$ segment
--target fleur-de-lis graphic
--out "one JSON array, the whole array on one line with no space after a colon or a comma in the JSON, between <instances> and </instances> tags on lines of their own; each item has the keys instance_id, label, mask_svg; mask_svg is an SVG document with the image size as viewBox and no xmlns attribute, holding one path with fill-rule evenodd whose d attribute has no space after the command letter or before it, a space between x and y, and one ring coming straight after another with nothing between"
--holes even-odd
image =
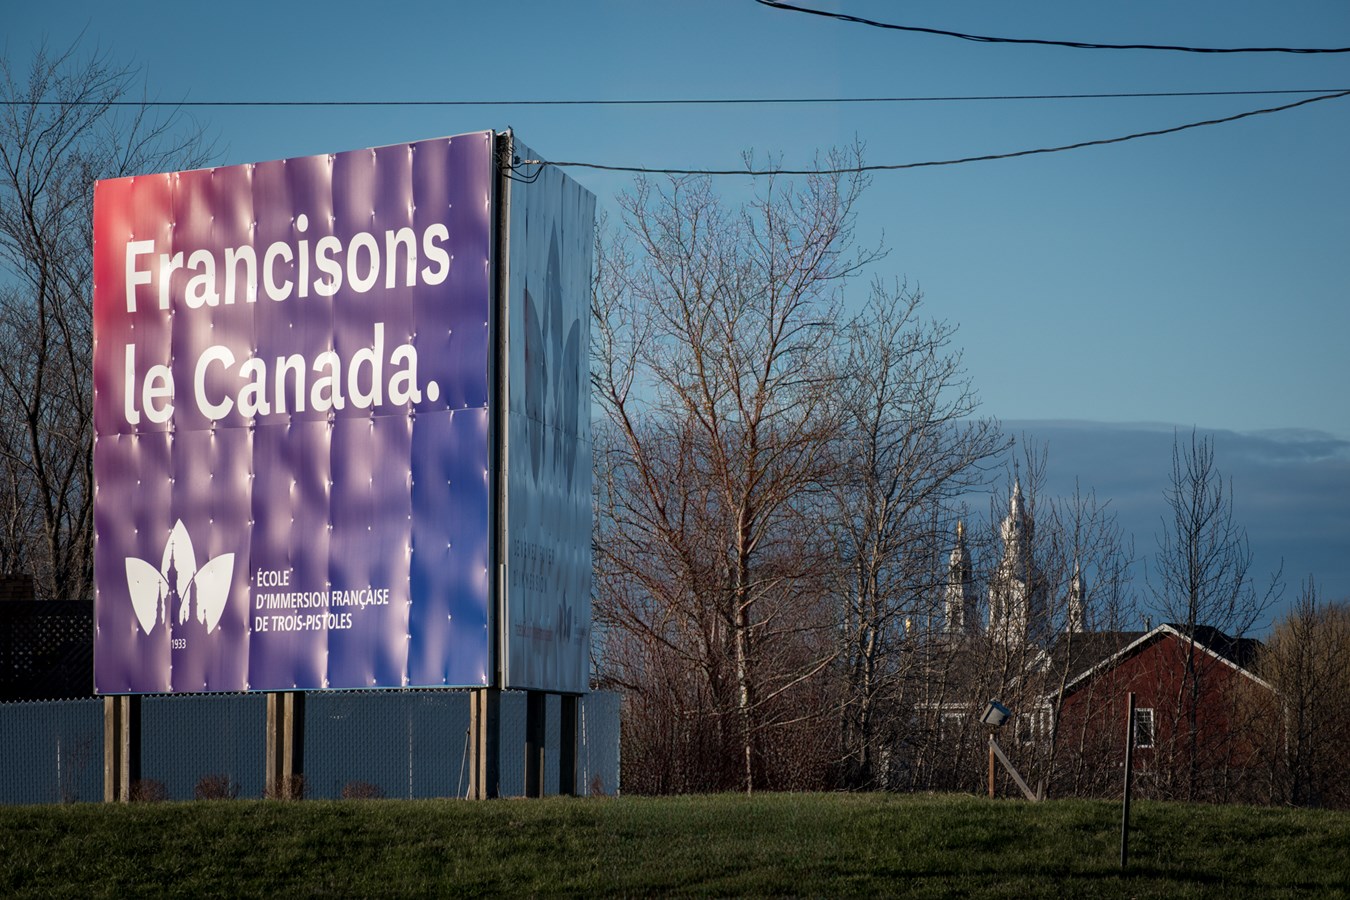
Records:
<instances>
[{"instance_id":1,"label":"fleur-de-lis graphic","mask_svg":"<svg viewBox=\"0 0 1350 900\"><path fill-rule=\"evenodd\" d=\"M127 582L133 608L143 631L148 634L160 623L171 630L175 624L187 624L193 616L210 634L217 626L225 609L233 574L235 553L223 554L198 567L190 536L179 519L171 531L158 570L149 562L130 556L125 561Z\"/></svg>"},{"instance_id":2,"label":"fleur-de-lis graphic","mask_svg":"<svg viewBox=\"0 0 1350 900\"><path fill-rule=\"evenodd\" d=\"M575 442L578 434L579 393L583 388L579 375L582 352L580 319L573 317L569 327L565 322L563 289L557 229L550 234L550 245L541 304L527 284L524 293L524 314L525 402L532 473L537 482L541 473L554 474L560 469L567 491L572 489L577 452ZM551 463L554 473L549 473L546 461L548 446L546 436L550 428L553 433Z\"/></svg>"}]
</instances>

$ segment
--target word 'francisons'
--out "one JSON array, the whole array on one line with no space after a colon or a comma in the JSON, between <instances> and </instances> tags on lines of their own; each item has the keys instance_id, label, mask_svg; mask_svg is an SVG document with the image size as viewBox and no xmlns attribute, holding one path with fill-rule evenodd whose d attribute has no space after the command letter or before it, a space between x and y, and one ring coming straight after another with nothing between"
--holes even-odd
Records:
<instances>
[{"instance_id":1,"label":"word 'francisons'","mask_svg":"<svg viewBox=\"0 0 1350 900\"><path fill-rule=\"evenodd\" d=\"M245 302L257 302L260 282L265 296L274 301L308 297L311 291L320 297L333 297L345 283L358 295L370 291L382 278L386 289L397 288L401 267L404 286L439 285L447 279L452 257L442 245L449 240L448 228L440 222L427 226L419 236L409 227L385 230L383 243L371 232L356 233L345 246L342 239L331 234L318 239L271 243L259 254L252 245L225 248L219 259L213 251L201 248L192 252L158 253L154 240L129 241L126 246L125 265L126 308L129 313L137 312L137 286L157 284L159 310L169 310L175 273L181 270L190 273L182 295L188 309L235 304L242 284ZM295 231L303 235L309 228L308 216L301 214L295 219ZM419 245L427 264L419 267Z\"/></svg>"}]
</instances>

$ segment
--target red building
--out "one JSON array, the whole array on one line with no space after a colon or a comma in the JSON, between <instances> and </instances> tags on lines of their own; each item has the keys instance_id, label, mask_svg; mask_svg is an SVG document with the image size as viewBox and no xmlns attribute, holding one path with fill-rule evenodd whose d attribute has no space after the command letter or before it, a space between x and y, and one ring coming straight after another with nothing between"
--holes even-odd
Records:
<instances>
[{"instance_id":1,"label":"red building","mask_svg":"<svg viewBox=\"0 0 1350 900\"><path fill-rule=\"evenodd\" d=\"M1253 735L1278 724L1262 720L1259 710L1271 707L1256 701L1260 693L1274 690L1251 670L1261 643L1252 639L1231 637L1204 625L1188 632L1180 626L1163 623L1070 679L1063 688L1056 732L1057 750L1071 759L1094 759L1118 769L1122 762L1128 693L1136 695L1134 769L1157 796L1222 799L1241 795L1241 786L1256 777Z\"/></svg>"}]
</instances>

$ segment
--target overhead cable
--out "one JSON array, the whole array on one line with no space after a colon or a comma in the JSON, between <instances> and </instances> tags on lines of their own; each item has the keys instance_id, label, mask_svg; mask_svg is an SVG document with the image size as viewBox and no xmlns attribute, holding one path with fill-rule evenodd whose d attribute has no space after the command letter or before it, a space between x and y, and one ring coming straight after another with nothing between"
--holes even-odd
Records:
<instances>
[{"instance_id":1,"label":"overhead cable","mask_svg":"<svg viewBox=\"0 0 1350 900\"><path fill-rule=\"evenodd\" d=\"M974 42L1031 45L1101 50L1139 50L1218 54L1239 53L1337 54L1350 52L1350 47L1332 48L1249 47L1224 48L1145 44L1113 44L1042 39L1013 38L978 35L939 29L883 22L849 14L799 6L777 0L755 0L758 4L781 10L809 14L837 20L891 30L956 38Z\"/></svg>"},{"instance_id":2,"label":"overhead cable","mask_svg":"<svg viewBox=\"0 0 1350 900\"><path fill-rule=\"evenodd\" d=\"M661 106L684 105L784 105L966 102L1049 101L1072 100L1176 98L1231 96L1298 95L1326 94L1346 89L1328 87L1312 89L1272 89L1013 94L839 97L647 98L625 99L546 99L372 100L270 100L144 101L46 101L2 100L0 106L90 106L113 107L240 107L417 107L498 106Z\"/></svg>"},{"instance_id":3,"label":"overhead cable","mask_svg":"<svg viewBox=\"0 0 1350 900\"><path fill-rule=\"evenodd\" d=\"M1249 111L1230 116L1185 124L1168 128L1050 147L950 159L893 164L870 164L848 167L797 169L770 168L702 169L601 164L592 162L532 159L516 161L515 167L528 165L582 168L597 170L652 174L713 176L831 175L924 168L1008 159L1074 150L1172 134L1192 129L1232 122L1251 117L1285 111L1316 102L1350 96L1349 90L1309 98L1281 106Z\"/></svg>"}]
</instances>

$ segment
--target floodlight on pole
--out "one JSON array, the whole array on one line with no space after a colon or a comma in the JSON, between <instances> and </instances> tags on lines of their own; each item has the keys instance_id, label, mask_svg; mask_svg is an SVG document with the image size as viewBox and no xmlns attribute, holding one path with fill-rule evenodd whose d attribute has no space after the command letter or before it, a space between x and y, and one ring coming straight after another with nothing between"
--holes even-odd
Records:
<instances>
[{"instance_id":1,"label":"floodlight on pole","mask_svg":"<svg viewBox=\"0 0 1350 900\"><path fill-rule=\"evenodd\" d=\"M981 716L981 722L990 728L989 737L988 784L989 797L993 799L995 795L995 758L1001 762L1028 800L1037 802L1043 798L1043 782L1038 790L1033 792L995 741L995 733L1012 715L1011 710L996 699L990 699Z\"/></svg>"},{"instance_id":2,"label":"floodlight on pole","mask_svg":"<svg viewBox=\"0 0 1350 900\"><path fill-rule=\"evenodd\" d=\"M1001 727L1011 715L1011 711L996 699L991 699L986 706L982 714L981 721L985 725L995 728Z\"/></svg>"}]
</instances>

